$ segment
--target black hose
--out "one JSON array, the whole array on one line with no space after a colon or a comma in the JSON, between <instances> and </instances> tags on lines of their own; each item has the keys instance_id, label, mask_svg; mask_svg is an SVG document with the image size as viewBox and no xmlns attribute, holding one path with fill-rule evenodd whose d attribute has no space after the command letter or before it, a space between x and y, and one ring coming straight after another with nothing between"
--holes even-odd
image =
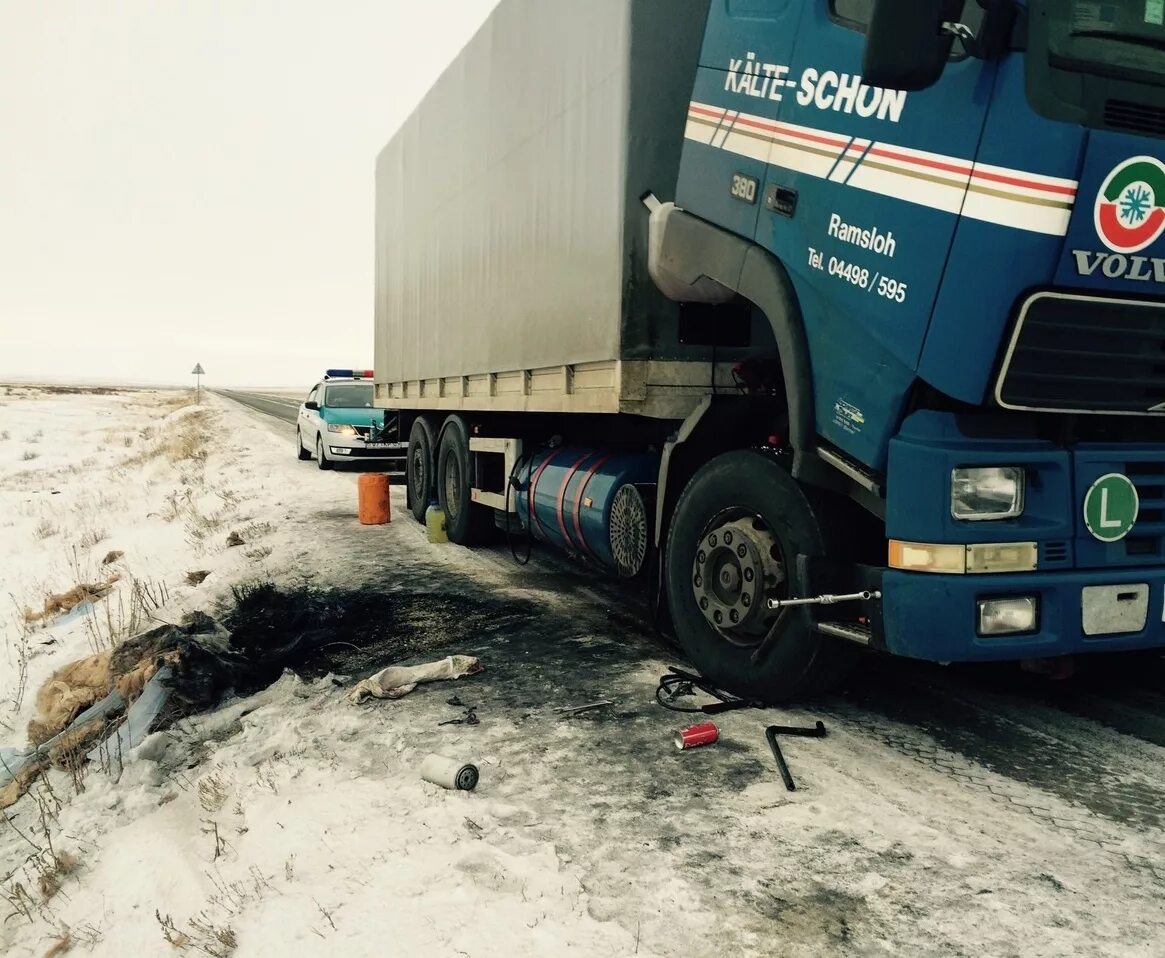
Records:
<instances>
[{"instance_id":1,"label":"black hose","mask_svg":"<svg viewBox=\"0 0 1165 958\"><path fill-rule=\"evenodd\" d=\"M530 500L533 494L527 496L527 550L524 558L520 558L513 541L510 502L510 491L518 492L518 484L517 479L525 460L521 456L515 463L508 478L506 494L505 527L507 542L515 562L521 566L529 564L532 552L531 509ZM535 453L528 458L532 467Z\"/></svg>"},{"instance_id":2,"label":"black hose","mask_svg":"<svg viewBox=\"0 0 1165 958\"><path fill-rule=\"evenodd\" d=\"M659 704L672 711L686 713L716 714L728 711L745 708L766 708L763 703L734 696L718 688L704 677L684 671L672 666L667 673L660 678L656 693L656 698ZM696 689L714 698L716 702L700 706L677 706L674 701L678 697L692 695Z\"/></svg>"}]
</instances>

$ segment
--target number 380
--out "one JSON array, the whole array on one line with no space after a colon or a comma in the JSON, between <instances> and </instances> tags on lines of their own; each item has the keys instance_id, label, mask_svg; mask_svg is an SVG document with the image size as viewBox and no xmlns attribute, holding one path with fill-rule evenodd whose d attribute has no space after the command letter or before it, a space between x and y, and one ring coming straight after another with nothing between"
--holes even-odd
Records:
<instances>
[{"instance_id":1,"label":"number 380","mask_svg":"<svg viewBox=\"0 0 1165 958\"><path fill-rule=\"evenodd\" d=\"M758 181L751 177L741 174L735 174L732 178L732 182L730 191L732 196L749 204L755 203L757 195Z\"/></svg>"}]
</instances>

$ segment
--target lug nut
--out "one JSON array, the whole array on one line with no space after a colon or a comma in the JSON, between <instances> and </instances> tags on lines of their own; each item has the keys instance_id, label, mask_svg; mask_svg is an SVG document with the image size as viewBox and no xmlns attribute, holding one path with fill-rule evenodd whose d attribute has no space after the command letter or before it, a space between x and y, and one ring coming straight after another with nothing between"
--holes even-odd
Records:
<instances>
[{"instance_id":1,"label":"lug nut","mask_svg":"<svg viewBox=\"0 0 1165 958\"><path fill-rule=\"evenodd\" d=\"M726 531L724 534L724 543L730 546L733 540L733 535L731 531Z\"/></svg>"},{"instance_id":2,"label":"lug nut","mask_svg":"<svg viewBox=\"0 0 1165 958\"><path fill-rule=\"evenodd\" d=\"M706 553L702 550L698 551L697 560L698 564L704 564L707 558Z\"/></svg>"},{"instance_id":3,"label":"lug nut","mask_svg":"<svg viewBox=\"0 0 1165 958\"><path fill-rule=\"evenodd\" d=\"M694 585L697 589L702 587L702 578L700 575L696 575L694 579Z\"/></svg>"},{"instance_id":4,"label":"lug nut","mask_svg":"<svg viewBox=\"0 0 1165 958\"><path fill-rule=\"evenodd\" d=\"M744 593L741 597L741 603L747 608L751 603L751 598L748 593Z\"/></svg>"},{"instance_id":5,"label":"lug nut","mask_svg":"<svg viewBox=\"0 0 1165 958\"><path fill-rule=\"evenodd\" d=\"M701 597L700 602L700 606L702 610L707 610L709 603L708 597Z\"/></svg>"},{"instance_id":6,"label":"lug nut","mask_svg":"<svg viewBox=\"0 0 1165 958\"><path fill-rule=\"evenodd\" d=\"M747 549L745 545L742 544L737 547L737 555L741 558L745 558L747 554Z\"/></svg>"},{"instance_id":7,"label":"lug nut","mask_svg":"<svg viewBox=\"0 0 1165 958\"><path fill-rule=\"evenodd\" d=\"M752 567L744 568L743 576L745 581L749 582L753 581L754 577L754 573Z\"/></svg>"},{"instance_id":8,"label":"lug nut","mask_svg":"<svg viewBox=\"0 0 1165 958\"><path fill-rule=\"evenodd\" d=\"M709 537L709 545L714 548L717 545L718 539L716 534L711 534Z\"/></svg>"},{"instance_id":9,"label":"lug nut","mask_svg":"<svg viewBox=\"0 0 1165 958\"><path fill-rule=\"evenodd\" d=\"M717 624L721 624L723 620L723 616L721 611L718 610L714 612L714 619Z\"/></svg>"},{"instance_id":10,"label":"lug nut","mask_svg":"<svg viewBox=\"0 0 1165 958\"><path fill-rule=\"evenodd\" d=\"M731 622L735 624L739 622L739 613L734 609L730 611L730 618Z\"/></svg>"}]
</instances>

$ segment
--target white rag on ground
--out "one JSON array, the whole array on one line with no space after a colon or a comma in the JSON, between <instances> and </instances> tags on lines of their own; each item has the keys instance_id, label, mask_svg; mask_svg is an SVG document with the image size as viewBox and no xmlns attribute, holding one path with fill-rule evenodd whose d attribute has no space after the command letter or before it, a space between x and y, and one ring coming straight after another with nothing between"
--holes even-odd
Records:
<instances>
[{"instance_id":1,"label":"white rag on ground","mask_svg":"<svg viewBox=\"0 0 1165 958\"><path fill-rule=\"evenodd\" d=\"M482 671L482 665L476 657L461 655L454 655L438 661L411 667L391 666L357 684L349 695L349 701L357 705L370 697L393 699L398 699L413 691L418 684L437 681L455 679Z\"/></svg>"}]
</instances>

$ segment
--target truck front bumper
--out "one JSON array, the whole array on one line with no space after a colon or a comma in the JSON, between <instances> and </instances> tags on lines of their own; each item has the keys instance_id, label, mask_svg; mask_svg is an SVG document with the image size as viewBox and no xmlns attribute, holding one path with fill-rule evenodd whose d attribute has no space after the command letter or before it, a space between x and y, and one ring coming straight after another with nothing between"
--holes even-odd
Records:
<instances>
[{"instance_id":1,"label":"truck front bumper","mask_svg":"<svg viewBox=\"0 0 1165 958\"><path fill-rule=\"evenodd\" d=\"M1165 567L990 575L951 575L885 570L882 581L884 640L887 650L895 654L939 662L1013 660L1062 656L1071 654L1165 648ZM1143 628L1106 635L1085 635L1084 614L1086 588L1123 586L1121 594L1135 593L1143 595L1147 586L1147 605ZM1035 631L1023 635L979 636L979 600L1030 596L1038 599L1038 617Z\"/></svg>"}]
</instances>

